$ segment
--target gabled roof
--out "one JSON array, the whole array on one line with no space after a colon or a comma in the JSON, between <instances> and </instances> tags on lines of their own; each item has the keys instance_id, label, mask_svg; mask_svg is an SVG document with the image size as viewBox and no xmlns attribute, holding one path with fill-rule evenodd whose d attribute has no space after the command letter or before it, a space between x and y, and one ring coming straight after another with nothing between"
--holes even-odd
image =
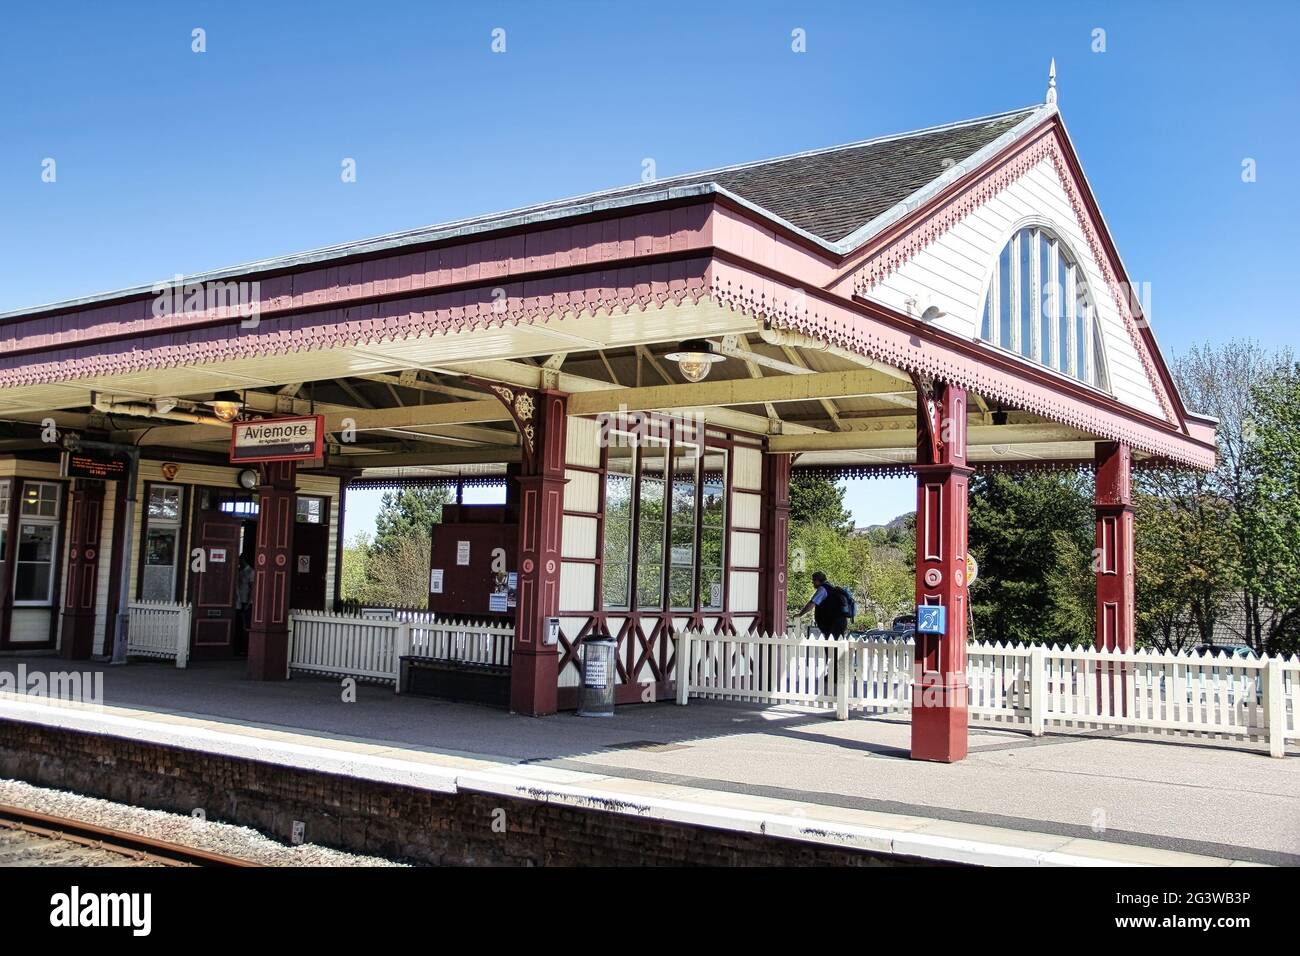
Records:
<instances>
[{"instance_id":1,"label":"gabled roof","mask_svg":"<svg viewBox=\"0 0 1300 956\"><path fill-rule=\"evenodd\" d=\"M759 161L706 170L494 213L185 276L187 282L203 282L272 271L480 233L668 199L724 192L803 232L835 252L847 252L859 244L867 227L928 187L952 167L987 152L996 143L1046 109L1040 105L963 121ZM153 293L153 285L144 285L0 314L3 319L80 307ZM161 281L171 286L173 276Z\"/></svg>"}]
</instances>

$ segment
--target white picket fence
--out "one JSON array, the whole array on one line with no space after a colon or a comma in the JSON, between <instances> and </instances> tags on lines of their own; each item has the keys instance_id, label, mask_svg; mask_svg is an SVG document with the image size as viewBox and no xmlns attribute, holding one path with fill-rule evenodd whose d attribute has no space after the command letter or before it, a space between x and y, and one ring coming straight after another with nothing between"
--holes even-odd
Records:
<instances>
[{"instance_id":1,"label":"white picket fence","mask_svg":"<svg viewBox=\"0 0 1300 956\"><path fill-rule=\"evenodd\" d=\"M128 604L129 622L127 647L129 656L155 657L174 660L177 668L185 668L188 662L191 624L191 608L185 604L166 602L134 601Z\"/></svg>"},{"instance_id":2,"label":"white picket fence","mask_svg":"<svg viewBox=\"0 0 1300 956\"><path fill-rule=\"evenodd\" d=\"M1159 733L1268 741L1271 755L1283 757L1287 741L1300 740L1300 657L1247 658L1152 651L1119 652L1082 647L973 643L968 646L967 682L968 708L971 720L1014 725L1040 736L1048 726L1076 728L1116 728ZM914 685L914 646L911 640L839 640L796 636L745 636L678 632L676 663L677 701L683 705L692 697L833 707L839 719L847 719L851 711L904 712L911 710Z\"/></svg>"},{"instance_id":3,"label":"white picket fence","mask_svg":"<svg viewBox=\"0 0 1300 956\"><path fill-rule=\"evenodd\" d=\"M435 614L398 610L389 620L363 614L295 610L291 612L288 670L389 682L398 687L401 656L410 656L509 667L514 633L511 624L454 622L438 618Z\"/></svg>"}]
</instances>

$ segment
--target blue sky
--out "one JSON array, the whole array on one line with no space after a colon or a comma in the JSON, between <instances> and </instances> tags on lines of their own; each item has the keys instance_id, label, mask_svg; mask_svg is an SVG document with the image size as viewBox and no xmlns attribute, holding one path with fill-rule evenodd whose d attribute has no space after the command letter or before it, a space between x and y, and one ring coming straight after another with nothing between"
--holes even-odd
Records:
<instances>
[{"instance_id":1,"label":"blue sky","mask_svg":"<svg viewBox=\"0 0 1300 956\"><path fill-rule=\"evenodd\" d=\"M0 311L636 181L647 157L663 176L992 113L1042 101L1049 58L1057 59L1061 110L1133 280L1150 283L1152 323L1166 353L1241 335L1300 347L1300 329L1284 278L1295 272L1300 112L1290 46L1300 26L1296 3L830 3L656 4L172 3L44 3L0 12ZM854 482L849 501L862 524L913 508L909 482ZM357 182L341 182L341 162L356 160ZM206 53L191 52L193 29L206 30ZM794 29L806 31L807 52L790 49ZM490 50L496 28L505 30L506 52ZM55 160L56 181L42 182L44 160ZM1254 160L1256 181L1241 181L1246 159ZM1094 52L1097 30L1104 30L1105 52Z\"/></svg>"}]
</instances>

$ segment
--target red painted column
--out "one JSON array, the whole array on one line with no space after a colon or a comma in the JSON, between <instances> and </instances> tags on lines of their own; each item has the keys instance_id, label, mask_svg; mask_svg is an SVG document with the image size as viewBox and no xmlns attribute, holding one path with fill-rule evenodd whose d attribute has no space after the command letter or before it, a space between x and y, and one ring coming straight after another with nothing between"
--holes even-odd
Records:
<instances>
[{"instance_id":1,"label":"red painted column","mask_svg":"<svg viewBox=\"0 0 1300 956\"><path fill-rule=\"evenodd\" d=\"M792 458L791 454L765 454L763 479L764 515L764 533L761 551L761 559L764 570L764 588L761 605L762 615L762 630L775 635L785 633L787 626L787 598L789 538L790 482Z\"/></svg>"},{"instance_id":2,"label":"red painted column","mask_svg":"<svg viewBox=\"0 0 1300 956\"><path fill-rule=\"evenodd\" d=\"M72 493L69 521L69 548L66 593L63 611L60 651L64 659L89 660L93 650L104 497L104 484L100 481L79 479Z\"/></svg>"},{"instance_id":3,"label":"red painted column","mask_svg":"<svg viewBox=\"0 0 1300 956\"><path fill-rule=\"evenodd\" d=\"M558 614L565 475L565 450L567 427L567 394L544 390L534 393L525 393L514 398L514 413L522 434L523 466L518 482L520 491L519 504L518 590L510 688L512 712L536 716L555 714L557 705L558 645L545 644L545 621ZM531 394L531 404L519 400Z\"/></svg>"},{"instance_id":4,"label":"red painted column","mask_svg":"<svg viewBox=\"0 0 1300 956\"><path fill-rule=\"evenodd\" d=\"M966 465L966 392L958 386L939 384L930 396L919 394L918 423L916 589L916 604L943 605L946 609L946 633L942 635L916 635L915 675L911 729L911 759L950 762L965 759L968 750L966 657L967 629L967 491L972 469Z\"/></svg>"},{"instance_id":5,"label":"red painted column","mask_svg":"<svg viewBox=\"0 0 1300 956\"><path fill-rule=\"evenodd\" d=\"M1096 646L1098 650L1131 651L1135 646L1135 606L1134 521L1131 490L1131 447L1119 442L1098 442L1096 446L1095 498L1096 530L1094 561L1096 577ZM1129 687L1127 665L1111 661L1099 667L1097 673L1097 698L1099 711L1127 715Z\"/></svg>"},{"instance_id":6,"label":"red painted column","mask_svg":"<svg viewBox=\"0 0 1300 956\"><path fill-rule=\"evenodd\" d=\"M296 493L296 461L266 463L259 466L263 480L259 488L259 506L248 652L248 676L254 680L283 680L287 677L289 604Z\"/></svg>"},{"instance_id":7,"label":"red painted column","mask_svg":"<svg viewBox=\"0 0 1300 956\"><path fill-rule=\"evenodd\" d=\"M1134 557L1133 553L1134 527L1131 488L1131 450L1128 445L1116 442L1098 442L1096 446L1096 481L1095 485L1096 547L1095 553L1097 617L1096 648L1127 651L1135 649Z\"/></svg>"}]
</instances>

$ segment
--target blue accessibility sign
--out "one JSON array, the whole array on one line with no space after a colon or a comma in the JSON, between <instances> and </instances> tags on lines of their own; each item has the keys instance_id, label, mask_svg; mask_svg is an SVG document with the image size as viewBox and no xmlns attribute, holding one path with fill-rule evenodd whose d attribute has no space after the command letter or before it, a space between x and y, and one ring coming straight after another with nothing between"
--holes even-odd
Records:
<instances>
[{"instance_id":1,"label":"blue accessibility sign","mask_svg":"<svg viewBox=\"0 0 1300 956\"><path fill-rule=\"evenodd\" d=\"M917 617L916 632L923 634L929 634L942 635L946 633L946 607L939 605L918 605L917 610Z\"/></svg>"}]
</instances>

